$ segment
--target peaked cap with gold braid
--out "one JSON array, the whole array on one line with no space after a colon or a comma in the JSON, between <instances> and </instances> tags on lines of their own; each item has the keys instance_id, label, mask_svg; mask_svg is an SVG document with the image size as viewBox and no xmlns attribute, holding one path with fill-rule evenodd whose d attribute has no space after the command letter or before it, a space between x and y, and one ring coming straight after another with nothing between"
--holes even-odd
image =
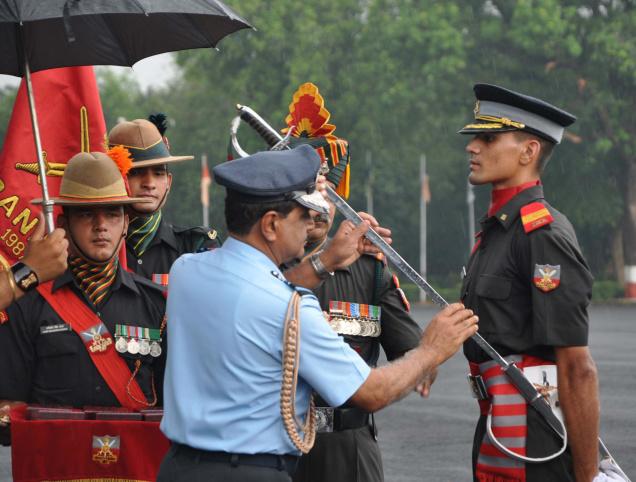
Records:
<instances>
[{"instance_id":1,"label":"peaked cap with gold braid","mask_svg":"<svg viewBox=\"0 0 636 482\"><path fill-rule=\"evenodd\" d=\"M293 100L289 107L289 113L285 120L288 127L281 131L286 134L293 127L292 137L289 143L293 146L308 144L315 148L322 161L322 171L326 172L326 178L336 186L336 193L348 199L350 188L350 161L348 141L338 138L333 133L337 126L328 123L331 113L324 107L324 99L320 94L317 86L312 83L308 82L301 85L293 96Z\"/></svg>"}]
</instances>

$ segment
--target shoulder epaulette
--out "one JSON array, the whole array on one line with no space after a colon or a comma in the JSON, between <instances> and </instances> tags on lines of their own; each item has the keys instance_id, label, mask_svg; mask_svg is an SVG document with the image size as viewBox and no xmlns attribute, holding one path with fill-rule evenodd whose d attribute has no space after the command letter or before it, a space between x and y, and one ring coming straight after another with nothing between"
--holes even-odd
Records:
<instances>
[{"instance_id":1,"label":"shoulder epaulette","mask_svg":"<svg viewBox=\"0 0 636 482\"><path fill-rule=\"evenodd\" d=\"M554 221L554 219L545 205L539 202L534 202L522 207L520 211L522 224L525 232L529 233L543 226L548 225Z\"/></svg>"},{"instance_id":2,"label":"shoulder epaulette","mask_svg":"<svg viewBox=\"0 0 636 482\"><path fill-rule=\"evenodd\" d=\"M137 273L130 273L133 279L136 284L145 286L155 290L163 294L167 291L167 286L156 283L151 280L136 274Z\"/></svg>"},{"instance_id":3,"label":"shoulder epaulette","mask_svg":"<svg viewBox=\"0 0 636 482\"><path fill-rule=\"evenodd\" d=\"M290 288L298 292L302 296L310 294L314 295L312 291L306 288L296 285L290 281L286 279L283 275L273 269L270 273L276 278L285 284Z\"/></svg>"},{"instance_id":4,"label":"shoulder epaulette","mask_svg":"<svg viewBox=\"0 0 636 482\"><path fill-rule=\"evenodd\" d=\"M212 229L208 229L202 226L186 227L174 226L173 227L174 232L178 234L183 234L188 233L200 235L205 237L206 235L210 239L216 239L218 235L216 230Z\"/></svg>"}]
</instances>

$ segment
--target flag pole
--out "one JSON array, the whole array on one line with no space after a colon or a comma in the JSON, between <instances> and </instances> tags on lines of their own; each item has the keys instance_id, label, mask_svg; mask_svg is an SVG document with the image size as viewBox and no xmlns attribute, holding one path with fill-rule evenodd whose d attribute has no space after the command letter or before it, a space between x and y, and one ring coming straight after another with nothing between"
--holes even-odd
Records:
<instances>
[{"instance_id":1,"label":"flag pole","mask_svg":"<svg viewBox=\"0 0 636 482\"><path fill-rule=\"evenodd\" d=\"M49 195L46 170L47 171L42 152L42 147L36 110L35 105L29 62L27 56L25 55L24 69L26 88L33 134L34 138L41 183L43 203L42 203L47 233L51 233L54 229L53 207L53 203L50 199Z\"/></svg>"},{"instance_id":2,"label":"flag pole","mask_svg":"<svg viewBox=\"0 0 636 482\"><path fill-rule=\"evenodd\" d=\"M427 201L425 193L427 179L426 168L426 157L423 153L420 157L420 273L425 279L427 276L427 207ZM422 302L426 301L426 293L424 290L420 290L420 301Z\"/></svg>"}]
</instances>

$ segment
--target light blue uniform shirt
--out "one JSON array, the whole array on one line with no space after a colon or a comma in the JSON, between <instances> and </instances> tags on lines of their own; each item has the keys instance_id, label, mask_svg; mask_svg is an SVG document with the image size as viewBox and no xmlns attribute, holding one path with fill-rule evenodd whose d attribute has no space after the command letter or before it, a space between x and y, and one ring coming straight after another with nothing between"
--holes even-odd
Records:
<instances>
[{"instance_id":1,"label":"light blue uniform shirt","mask_svg":"<svg viewBox=\"0 0 636 482\"><path fill-rule=\"evenodd\" d=\"M200 449L236 453L299 454L286 433L280 413L280 394L282 374L282 343L284 319L293 290L286 282L273 262L259 250L233 238L228 238L221 248L198 254L188 254L179 258L171 269L167 310L168 324L168 355L164 389L164 415L160 428L170 440ZM317 299L312 295L303 295L300 310L300 361L296 405L297 415L304 419L312 387L332 406L339 406L351 397L369 376L370 368L326 323Z\"/></svg>"}]
</instances>

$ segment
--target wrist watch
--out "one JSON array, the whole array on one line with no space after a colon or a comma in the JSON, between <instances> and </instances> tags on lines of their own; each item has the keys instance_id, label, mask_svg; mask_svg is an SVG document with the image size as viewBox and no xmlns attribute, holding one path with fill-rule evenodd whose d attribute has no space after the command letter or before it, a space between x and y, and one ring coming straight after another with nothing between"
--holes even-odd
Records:
<instances>
[{"instance_id":1,"label":"wrist watch","mask_svg":"<svg viewBox=\"0 0 636 482\"><path fill-rule=\"evenodd\" d=\"M16 262L11 268L11 272L16 284L22 291L27 292L35 288L39 285L39 280L36 273L27 265L21 262Z\"/></svg>"},{"instance_id":2,"label":"wrist watch","mask_svg":"<svg viewBox=\"0 0 636 482\"><path fill-rule=\"evenodd\" d=\"M324 280L331 276L335 273L327 271L327 270L322 262L319 257L322 251L320 251L310 256L310 262L316 274L319 279Z\"/></svg>"}]
</instances>

